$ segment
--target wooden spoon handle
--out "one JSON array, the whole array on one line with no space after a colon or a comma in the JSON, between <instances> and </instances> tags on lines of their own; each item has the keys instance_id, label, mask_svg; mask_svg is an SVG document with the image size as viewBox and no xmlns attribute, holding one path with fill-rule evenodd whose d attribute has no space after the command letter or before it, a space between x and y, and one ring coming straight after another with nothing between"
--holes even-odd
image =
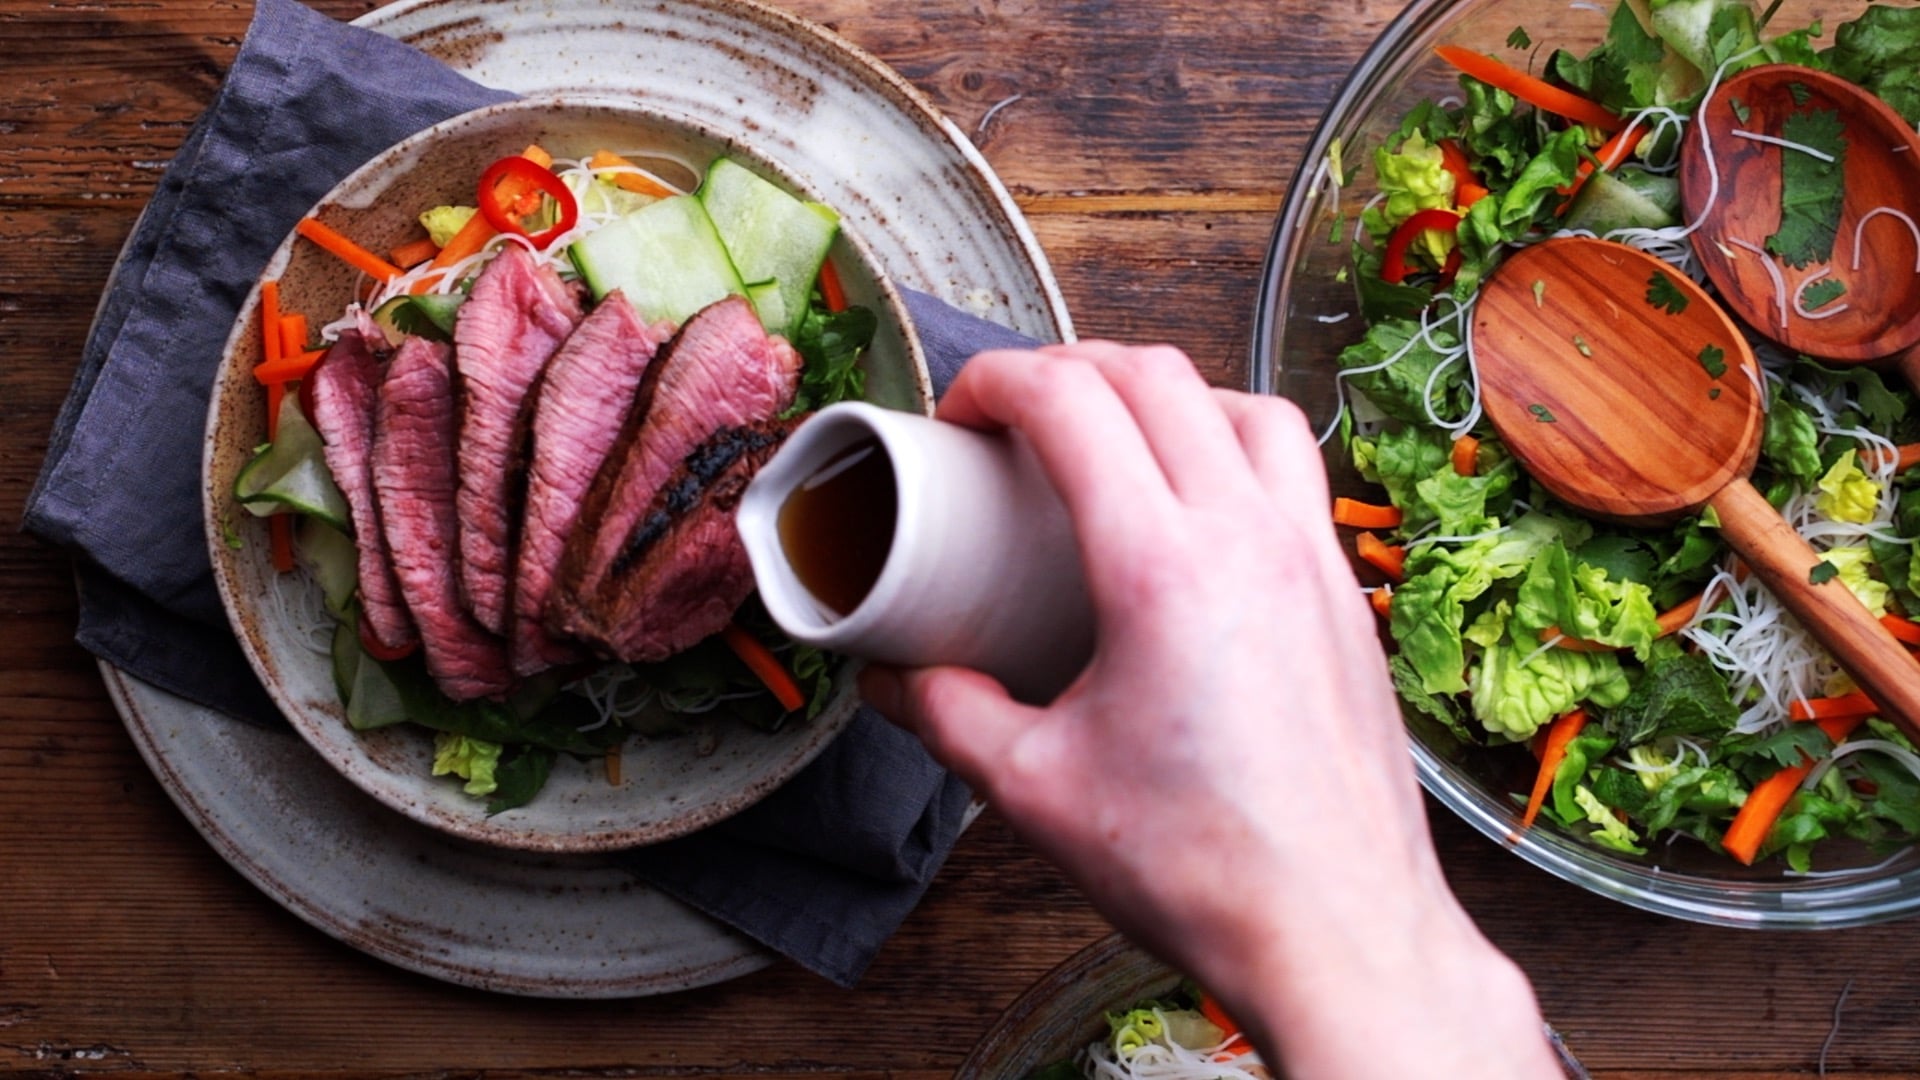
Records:
<instances>
[{"instance_id":1,"label":"wooden spoon handle","mask_svg":"<svg viewBox=\"0 0 1920 1080\"><path fill-rule=\"evenodd\" d=\"M1883 717L1899 725L1910 737L1920 735L1920 661L1916 660L1836 577L1816 586L1809 578L1820 557L1752 485L1743 479L1727 486L1708 502L1720 519L1720 528L1727 541L1882 710Z\"/></svg>"}]
</instances>

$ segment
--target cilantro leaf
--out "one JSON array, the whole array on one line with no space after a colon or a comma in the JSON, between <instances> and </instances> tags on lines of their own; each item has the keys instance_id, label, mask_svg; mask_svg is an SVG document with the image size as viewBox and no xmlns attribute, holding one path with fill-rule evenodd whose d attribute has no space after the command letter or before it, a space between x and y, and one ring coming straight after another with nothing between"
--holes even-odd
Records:
<instances>
[{"instance_id":1,"label":"cilantro leaf","mask_svg":"<svg viewBox=\"0 0 1920 1080\"><path fill-rule=\"evenodd\" d=\"M1832 155L1831 162L1797 150L1783 150L1781 162L1781 222L1779 231L1766 240L1765 248L1796 268L1830 260L1844 199L1844 167L1847 145L1837 111L1819 109L1790 114L1782 125L1781 138Z\"/></svg>"},{"instance_id":2,"label":"cilantro leaf","mask_svg":"<svg viewBox=\"0 0 1920 1080\"><path fill-rule=\"evenodd\" d=\"M1543 404L1535 403L1528 406L1528 411L1538 422L1547 423L1556 423L1557 419L1551 411Z\"/></svg>"},{"instance_id":3,"label":"cilantro leaf","mask_svg":"<svg viewBox=\"0 0 1920 1080\"><path fill-rule=\"evenodd\" d=\"M1847 291L1844 283L1832 277L1827 277L1807 285L1801 294L1801 304L1807 311L1815 311L1836 299Z\"/></svg>"},{"instance_id":4,"label":"cilantro leaf","mask_svg":"<svg viewBox=\"0 0 1920 1080\"><path fill-rule=\"evenodd\" d=\"M804 359L801 387L789 415L815 410L838 401L864 397L865 373L858 362L863 352L871 343L878 327L877 318L871 310L858 306L830 314L822 306L814 305L795 333L794 346Z\"/></svg>"},{"instance_id":5,"label":"cilantro leaf","mask_svg":"<svg viewBox=\"0 0 1920 1080\"><path fill-rule=\"evenodd\" d=\"M1662 308L1669 314L1681 314L1689 304L1689 296L1663 271L1655 271L1649 280L1646 295L1647 302L1657 308Z\"/></svg>"},{"instance_id":6,"label":"cilantro leaf","mask_svg":"<svg viewBox=\"0 0 1920 1080\"><path fill-rule=\"evenodd\" d=\"M1839 568L1834 564L1826 560L1822 559L1811 568L1808 575L1809 583L1813 585L1823 584L1836 578L1839 574Z\"/></svg>"},{"instance_id":7,"label":"cilantro leaf","mask_svg":"<svg viewBox=\"0 0 1920 1080\"><path fill-rule=\"evenodd\" d=\"M1717 345L1709 344L1702 348L1698 356L1699 362L1712 378L1718 379L1726 373L1727 367L1724 359L1725 351Z\"/></svg>"},{"instance_id":8,"label":"cilantro leaf","mask_svg":"<svg viewBox=\"0 0 1920 1080\"><path fill-rule=\"evenodd\" d=\"M1524 28L1517 25L1510 33L1505 41L1508 47L1515 49L1526 49L1531 46L1532 40Z\"/></svg>"}]
</instances>

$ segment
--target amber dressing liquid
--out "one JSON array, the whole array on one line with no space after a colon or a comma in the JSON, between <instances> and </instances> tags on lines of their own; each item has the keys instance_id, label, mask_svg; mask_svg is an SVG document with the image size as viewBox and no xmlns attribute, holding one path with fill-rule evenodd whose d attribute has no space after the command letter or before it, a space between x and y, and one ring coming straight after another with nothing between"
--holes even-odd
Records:
<instances>
[{"instance_id":1,"label":"amber dressing liquid","mask_svg":"<svg viewBox=\"0 0 1920 1080\"><path fill-rule=\"evenodd\" d=\"M819 603L840 617L855 610L871 590L885 564L894 534L897 506L895 479L889 456L874 438L857 441L833 456L785 498L776 523L784 552L799 581Z\"/></svg>"}]
</instances>

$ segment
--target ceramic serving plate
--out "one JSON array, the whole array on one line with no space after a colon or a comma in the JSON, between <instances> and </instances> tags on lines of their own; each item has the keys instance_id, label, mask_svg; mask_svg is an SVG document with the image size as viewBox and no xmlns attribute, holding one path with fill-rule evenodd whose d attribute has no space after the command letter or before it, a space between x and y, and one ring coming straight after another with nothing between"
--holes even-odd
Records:
<instances>
[{"instance_id":1,"label":"ceramic serving plate","mask_svg":"<svg viewBox=\"0 0 1920 1080\"><path fill-rule=\"evenodd\" d=\"M204 471L207 536L216 580L242 647L278 707L325 760L368 794L417 821L476 842L540 851L583 851L629 847L684 835L738 811L779 786L843 729L857 705L850 664L843 669L833 700L816 716L769 733L715 713L700 719L694 734L627 741L618 773L562 755L543 790L526 805L495 814L451 777L433 777L434 736L413 723L357 732L348 725L326 644L331 621L313 618L319 585L306 572L278 573L272 565L265 524L233 499L234 480L265 436L266 392L250 373L263 359L258 287L242 309L216 380L209 416ZM418 213L439 205L470 203L477 178L493 162L536 144L561 160L577 160L607 148L633 160L690 165L678 182L690 189L711 160L727 154L807 199L817 197L775 163L727 143L695 121L622 101L567 95L541 95L481 108L435 125L383 152L342 181L309 215L371 251L384 251L419 235ZM842 229L830 258L843 274L849 301L877 312L881 328L864 359L869 397L884 406L923 412L932 407L928 377L902 301L850 230ZM361 272L295 234L270 258L261 280L279 282L281 311L305 314L316 326L339 318L365 281Z\"/></svg>"},{"instance_id":2,"label":"ceramic serving plate","mask_svg":"<svg viewBox=\"0 0 1920 1080\"><path fill-rule=\"evenodd\" d=\"M1071 339L1071 321L1046 261L1011 198L963 133L895 72L825 29L753 2L673 0L650 7L643 27L596 0L544 0L539 5L452 0L405 0L362 16L356 24L408 42L479 82L520 93L625 94L670 104L732 140L753 135L868 240L876 262L895 283L929 293L1040 340ZM773 959L761 946L650 890L598 855L476 858L472 845L394 814L336 776L302 740L233 723L110 668L108 684L134 739L175 802L222 856L276 901L328 934L387 962L445 981L508 993L562 997L610 997L662 993L728 979L763 967ZM473 932L473 912L498 908L514 914ZM343 861L302 856L348 844L360 855Z\"/></svg>"}]
</instances>

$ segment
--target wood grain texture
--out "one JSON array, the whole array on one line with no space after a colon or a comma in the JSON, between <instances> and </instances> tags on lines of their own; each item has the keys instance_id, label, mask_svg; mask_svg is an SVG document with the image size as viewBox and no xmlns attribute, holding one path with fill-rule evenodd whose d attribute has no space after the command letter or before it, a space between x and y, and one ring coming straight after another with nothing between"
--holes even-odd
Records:
<instances>
[{"instance_id":1,"label":"wood grain texture","mask_svg":"<svg viewBox=\"0 0 1920 1080\"><path fill-rule=\"evenodd\" d=\"M112 713L90 658L72 644L74 600L67 558L17 531L21 511L117 248L237 48L251 5L233 0L0 0L0 527L0 1071L26 1076L110 1073L130 1078L238 1072L268 1080L482 1074L493 1077L677 1076L926 1080L947 1075L991 1019L1029 983L1109 929L1070 885L990 812L964 839L928 895L855 991L839 991L785 964L724 985L658 999L589 1004L512 1000L445 985L389 967L340 945L273 904L227 866L173 808ZM1352 62L1401 5L1388 0L1050 3L1039 0L792 0L791 11L820 20L901 70L975 139L1031 219L1085 335L1178 342L1216 384L1244 384L1254 297L1274 214L1307 135ZM1599 1077L1614 1080L1701 1076L1759 1079L1812 1074L1826 1049L1827 1076L1881 1080L1920 1069L1920 1029L1910 1022L1920 983L1910 925L1791 937L1704 928L1639 913L1534 871L1436 806L1429 814L1453 884L1486 933L1534 976L1546 1014ZM370 9L366 0L322 0L314 6L343 19Z\"/></svg>"}]
</instances>

